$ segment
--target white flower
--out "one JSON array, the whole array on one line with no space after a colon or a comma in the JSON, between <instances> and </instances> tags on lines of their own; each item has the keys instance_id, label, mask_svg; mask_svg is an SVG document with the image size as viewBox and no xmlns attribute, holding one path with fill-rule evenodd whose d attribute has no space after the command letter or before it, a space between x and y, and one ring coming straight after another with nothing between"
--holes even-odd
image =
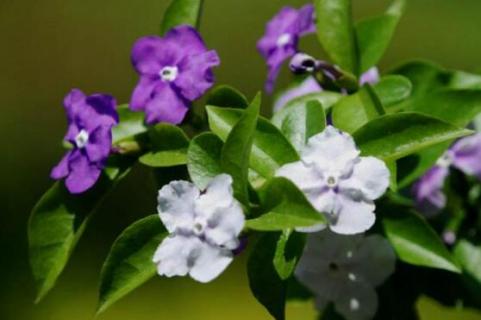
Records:
<instances>
[{"instance_id":1,"label":"white flower","mask_svg":"<svg viewBox=\"0 0 481 320\"><path fill-rule=\"evenodd\" d=\"M189 275L194 279L200 282L209 282L218 276L234 260L232 251L239 246L238 236L243 228L245 220L241 205L233 198L232 179L229 175L223 174L214 178L202 194L192 183L185 181L174 181L164 187L159 191L158 200L158 209L160 218L170 234L160 245L154 255L153 262L157 264L157 273L168 277Z\"/></svg>"},{"instance_id":2,"label":"white flower","mask_svg":"<svg viewBox=\"0 0 481 320\"><path fill-rule=\"evenodd\" d=\"M302 190L315 209L324 214L332 231L342 234L354 234L361 233L369 229L375 223L375 206L373 201L383 195L389 185L389 171L383 161L373 157L360 157L360 152L357 148L351 136L329 125L324 131L310 138L306 146L301 151L301 161L287 164L278 169L276 175L288 178ZM299 231L312 232L324 229L325 225L322 224L307 228L300 228Z\"/></svg>"},{"instance_id":3,"label":"white flower","mask_svg":"<svg viewBox=\"0 0 481 320\"><path fill-rule=\"evenodd\" d=\"M371 319L376 313L378 301L376 292L374 288L380 285L394 272L395 264L395 253L387 241L379 235L365 237L361 235L348 236L338 235L327 230L322 232L309 235L304 253L300 260L295 272L297 279L304 285L311 290L315 297L316 307L323 310L329 302L333 303L337 312L344 316L348 320L360 320Z\"/></svg>"}]
</instances>

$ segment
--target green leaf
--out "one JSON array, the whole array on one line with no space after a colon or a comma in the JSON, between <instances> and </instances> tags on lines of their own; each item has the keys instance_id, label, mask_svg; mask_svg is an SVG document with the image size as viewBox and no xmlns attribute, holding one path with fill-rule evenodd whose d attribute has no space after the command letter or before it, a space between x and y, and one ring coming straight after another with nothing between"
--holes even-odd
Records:
<instances>
[{"instance_id":1,"label":"green leaf","mask_svg":"<svg viewBox=\"0 0 481 320\"><path fill-rule=\"evenodd\" d=\"M147 131L147 128L144 123L144 114L140 112L134 112L130 110L127 104L123 104L125 105L118 106L117 111L119 115L119 124L113 127L112 132L112 139L114 145L123 140L132 139L136 136Z\"/></svg>"},{"instance_id":2,"label":"green leaf","mask_svg":"<svg viewBox=\"0 0 481 320\"><path fill-rule=\"evenodd\" d=\"M261 235L252 251L247 263L247 270L250 288L255 297L268 311L276 320L285 320L285 303L286 299L287 283L281 279L276 270L273 263L275 253L279 237L279 233L266 233Z\"/></svg>"},{"instance_id":3,"label":"green leaf","mask_svg":"<svg viewBox=\"0 0 481 320\"><path fill-rule=\"evenodd\" d=\"M245 111L240 119L231 130L222 149L221 156L221 166L223 171L231 175L233 179L233 188L235 197L243 204L248 205L249 203L248 188L249 184L248 179L249 160L254 139L261 102L261 95L259 92L250 105Z\"/></svg>"},{"instance_id":4,"label":"green leaf","mask_svg":"<svg viewBox=\"0 0 481 320\"><path fill-rule=\"evenodd\" d=\"M215 134L208 132L196 136L191 142L188 149L187 156L188 160L187 165L190 177L194 183L199 189L204 190L212 179L216 176L222 173L222 170L220 162L223 143Z\"/></svg>"},{"instance_id":5,"label":"green leaf","mask_svg":"<svg viewBox=\"0 0 481 320\"><path fill-rule=\"evenodd\" d=\"M176 126L165 123L161 123L150 129L148 133L149 137L149 146L151 151L140 157L139 160L142 164L152 167L170 167L185 164L187 163L187 149L189 145L189 140L183 130Z\"/></svg>"},{"instance_id":6,"label":"green leaf","mask_svg":"<svg viewBox=\"0 0 481 320\"><path fill-rule=\"evenodd\" d=\"M398 23L403 13L406 1L404 0L395 0L385 14L377 17L367 19L357 23L356 28L359 51L361 74L370 68L377 65L390 43Z\"/></svg>"},{"instance_id":7,"label":"green leaf","mask_svg":"<svg viewBox=\"0 0 481 320\"><path fill-rule=\"evenodd\" d=\"M284 107L276 113L282 112L283 109L288 107L291 104L304 104L312 100L318 101L323 107L326 112L339 100L345 96L340 93L326 90L326 91L315 92L300 96L288 101Z\"/></svg>"},{"instance_id":8,"label":"green leaf","mask_svg":"<svg viewBox=\"0 0 481 320\"><path fill-rule=\"evenodd\" d=\"M163 239L168 233L164 228L160 220L158 215L150 215L134 223L124 230L116 240L113 245L103 265L101 274L99 298L99 304L97 314L101 313L117 301L144 283L156 274L156 267L152 260L155 251Z\"/></svg>"},{"instance_id":9,"label":"green leaf","mask_svg":"<svg viewBox=\"0 0 481 320\"><path fill-rule=\"evenodd\" d=\"M332 117L332 121L337 128L343 131L350 133L354 132L369 121L385 114L386 113L381 103L374 90L369 85L365 85L356 93L345 97L339 101L333 106Z\"/></svg>"},{"instance_id":10,"label":"green leaf","mask_svg":"<svg viewBox=\"0 0 481 320\"><path fill-rule=\"evenodd\" d=\"M303 253L304 248L306 240L306 233L299 233L289 229L283 231L277 243L273 262L276 270L281 279L285 280L289 279L294 272L298 262Z\"/></svg>"},{"instance_id":11,"label":"green leaf","mask_svg":"<svg viewBox=\"0 0 481 320\"><path fill-rule=\"evenodd\" d=\"M433 145L458 138L464 136L469 135L472 131L456 127L443 121L422 114L412 113L400 113L384 115L371 121L362 127L353 134L354 139L364 155L369 155L377 157L385 161L392 161L414 153Z\"/></svg>"},{"instance_id":12,"label":"green leaf","mask_svg":"<svg viewBox=\"0 0 481 320\"><path fill-rule=\"evenodd\" d=\"M315 4L317 27L317 35L323 47L333 63L346 70L354 74L358 75L359 71L357 45L353 26L350 0L316 0Z\"/></svg>"},{"instance_id":13,"label":"green leaf","mask_svg":"<svg viewBox=\"0 0 481 320\"><path fill-rule=\"evenodd\" d=\"M249 163L252 168L263 177L268 178L274 176L276 170L284 164L299 160L298 154L289 142L275 126L265 118L259 117L255 134ZM243 110L228 108L220 108L211 106L207 106L207 110L210 129L224 141L226 140L231 130L243 115Z\"/></svg>"},{"instance_id":14,"label":"green leaf","mask_svg":"<svg viewBox=\"0 0 481 320\"><path fill-rule=\"evenodd\" d=\"M412 85L409 79L405 77L396 75L389 75L382 78L380 82L373 87L383 106L388 107L403 101L410 97L412 90Z\"/></svg>"},{"instance_id":15,"label":"green leaf","mask_svg":"<svg viewBox=\"0 0 481 320\"><path fill-rule=\"evenodd\" d=\"M203 4L203 0L172 0L164 15L161 27L161 34L165 34L171 29L177 26L182 25L189 25L195 28L198 28L200 23L200 18Z\"/></svg>"},{"instance_id":16,"label":"green leaf","mask_svg":"<svg viewBox=\"0 0 481 320\"><path fill-rule=\"evenodd\" d=\"M207 100L206 105L210 105L219 107L242 108L242 109L246 108L249 104L247 99L241 92L234 88L230 86L226 85L221 85L213 89L209 96Z\"/></svg>"},{"instance_id":17,"label":"green leaf","mask_svg":"<svg viewBox=\"0 0 481 320\"><path fill-rule=\"evenodd\" d=\"M466 240L460 240L457 244L454 250L454 254L457 259L460 263L464 270L470 277L474 278L477 282L481 284L481 267L480 269L481 261L481 248L474 245Z\"/></svg>"},{"instance_id":18,"label":"green leaf","mask_svg":"<svg viewBox=\"0 0 481 320\"><path fill-rule=\"evenodd\" d=\"M459 266L436 233L422 217L407 207L397 206L394 205L382 208L383 214L382 221L386 235L393 246L399 258L404 262L415 265L441 269L457 273L461 272Z\"/></svg>"},{"instance_id":19,"label":"green leaf","mask_svg":"<svg viewBox=\"0 0 481 320\"><path fill-rule=\"evenodd\" d=\"M314 135L323 131L326 125L326 116L322 105L316 100L310 100L306 101L303 99L298 100L296 99L289 103L281 110L273 116L272 123L278 127L296 149L298 151L304 147L308 139Z\"/></svg>"},{"instance_id":20,"label":"green leaf","mask_svg":"<svg viewBox=\"0 0 481 320\"><path fill-rule=\"evenodd\" d=\"M271 179L265 187L260 190L260 194L263 211L266 213L254 219L246 220L246 227L254 230L269 231L275 231L295 228L300 227L309 227L321 223L325 223L325 219L323 215L314 209L305 196L292 182L287 179L278 177Z\"/></svg>"},{"instance_id":21,"label":"green leaf","mask_svg":"<svg viewBox=\"0 0 481 320\"><path fill-rule=\"evenodd\" d=\"M92 213L108 191L112 188L115 183L125 175L132 164L131 160L112 168L106 169L94 187L81 195L70 194L64 185L63 181L56 182L42 197L33 209L29 220L28 231L30 262L37 289L36 303L40 301L53 287L58 277L65 267L71 254L86 226Z\"/></svg>"}]
</instances>

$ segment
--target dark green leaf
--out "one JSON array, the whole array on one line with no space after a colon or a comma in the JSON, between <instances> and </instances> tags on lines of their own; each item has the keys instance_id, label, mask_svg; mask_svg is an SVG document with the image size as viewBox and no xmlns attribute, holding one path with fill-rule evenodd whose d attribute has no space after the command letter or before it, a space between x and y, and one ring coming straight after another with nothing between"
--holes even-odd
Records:
<instances>
[{"instance_id":1,"label":"dark green leaf","mask_svg":"<svg viewBox=\"0 0 481 320\"><path fill-rule=\"evenodd\" d=\"M273 263L276 270L278 274L282 280L286 280L291 277L299 260L302 255L304 249L306 238L306 233L299 233L292 230L284 230L279 238L277 244Z\"/></svg>"},{"instance_id":2,"label":"dark green leaf","mask_svg":"<svg viewBox=\"0 0 481 320\"><path fill-rule=\"evenodd\" d=\"M365 85L356 93L345 97L339 101L333 106L332 117L333 124L339 129L348 133L352 133L364 125L369 121L385 114L386 113L381 103L374 90L369 85Z\"/></svg>"},{"instance_id":3,"label":"dark green leaf","mask_svg":"<svg viewBox=\"0 0 481 320\"><path fill-rule=\"evenodd\" d=\"M278 127L284 135L288 138L291 143L298 151L303 148L310 137L318 133L323 131L326 125L326 117L322 105L316 100L294 100L286 105L283 109L276 113L271 122Z\"/></svg>"},{"instance_id":4,"label":"dark green leaf","mask_svg":"<svg viewBox=\"0 0 481 320\"><path fill-rule=\"evenodd\" d=\"M350 72L357 75L359 71L357 46L351 13L351 0L316 0L315 4L317 27L317 35L323 47L333 63Z\"/></svg>"},{"instance_id":5,"label":"dark green leaf","mask_svg":"<svg viewBox=\"0 0 481 320\"><path fill-rule=\"evenodd\" d=\"M259 117L253 144L250 160L250 166L263 177L268 178L274 176L276 170L284 164L299 160L298 154L289 142L276 127L265 118ZM208 106L207 111L209 119L209 125L212 131L220 137L225 142L229 133L242 116L244 111L239 109L223 108Z\"/></svg>"},{"instance_id":6,"label":"dark green leaf","mask_svg":"<svg viewBox=\"0 0 481 320\"><path fill-rule=\"evenodd\" d=\"M129 107L125 104L118 107L117 109L119 116L119 124L113 127L112 132L112 139L114 145L121 141L125 139L133 139L137 135L146 132L147 128L144 123L144 114L141 112L136 112L130 111Z\"/></svg>"},{"instance_id":7,"label":"dark green leaf","mask_svg":"<svg viewBox=\"0 0 481 320\"><path fill-rule=\"evenodd\" d=\"M187 154L188 161L187 165L190 177L197 187L202 190L206 188L209 182L216 176L222 173L222 170L220 162L223 143L215 134L208 132L196 136L190 143Z\"/></svg>"},{"instance_id":8,"label":"dark green leaf","mask_svg":"<svg viewBox=\"0 0 481 320\"><path fill-rule=\"evenodd\" d=\"M290 229L298 227L308 227L325 222L324 216L315 210L306 198L304 194L290 181L284 178L273 178L268 183L260 192L261 201L265 214L253 219L246 221L246 227L256 230L271 231Z\"/></svg>"},{"instance_id":9,"label":"dark green leaf","mask_svg":"<svg viewBox=\"0 0 481 320\"><path fill-rule=\"evenodd\" d=\"M123 231L114 243L107 258L104 263L101 273L98 314L104 311L114 303L144 283L156 274L156 267L152 260L155 251L167 233L162 224L158 215L151 215L140 220L134 223Z\"/></svg>"},{"instance_id":10,"label":"dark green leaf","mask_svg":"<svg viewBox=\"0 0 481 320\"><path fill-rule=\"evenodd\" d=\"M387 107L398 103L410 97L412 89L412 85L408 78L402 76L394 75L389 75L382 78L380 82L373 87L383 106Z\"/></svg>"},{"instance_id":11,"label":"dark green leaf","mask_svg":"<svg viewBox=\"0 0 481 320\"><path fill-rule=\"evenodd\" d=\"M80 195L70 194L65 187L63 181L57 182L46 192L33 209L29 220L28 233L30 262L37 289L37 302L41 300L55 284L56 280L65 267L72 252L83 232L91 215L101 200L117 181L124 176L132 164L131 160L117 166L105 170L95 187Z\"/></svg>"},{"instance_id":12,"label":"dark green leaf","mask_svg":"<svg viewBox=\"0 0 481 320\"><path fill-rule=\"evenodd\" d=\"M238 122L235 124L227 137L221 153L221 166L224 172L232 176L234 193L235 196L242 204L249 205L248 187L249 185L248 178L249 160L256 130L261 101L261 94L259 93L242 115Z\"/></svg>"},{"instance_id":13,"label":"dark green leaf","mask_svg":"<svg viewBox=\"0 0 481 320\"><path fill-rule=\"evenodd\" d=\"M470 130L459 128L440 120L425 115L414 113L397 113L382 116L371 121L362 127L353 134L354 139L364 155L369 155L377 157L386 161L392 161L416 152L433 145L458 138L470 134Z\"/></svg>"},{"instance_id":14,"label":"dark green leaf","mask_svg":"<svg viewBox=\"0 0 481 320\"><path fill-rule=\"evenodd\" d=\"M151 151L145 154L139 158L139 161L144 164L151 167L170 167L178 165L186 164L187 160L187 149L189 145L189 140L183 130L176 126L165 123L161 123L150 129L148 133L149 137L149 146Z\"/></svg>"},{"instance_id":15,"label":"dark green leaf","mask_svg":"<svg viewBox=\"0 0 481 320\"><path fill-rule=\"evenodd\" d=\"M364 20L358 23L356 26L357 37L359 49L360 67L361 74L370 68L377 65L390 43L400 18L404 10L406 0L395 0L394 2L384 15Z\"/></svg>"},{"instance_id":16,"label":"dark green leaf","mask_svg":"<svg viewBox=\"0 0 481 320\"><path fill-rule=\"evenodd\" d=\"M242 108L246 108L249 104L245 96L240 92L234 88L226 85L221 85L213 89L208 98L206 104L219 107Z\"/></svg>"},{"instance_id":17,"label":"dark green leaf","mask_svg":"<svg viewBox=\"0 0 481 320\"><path fill-rule=\"evenodd\" d=\"M172 0L164 15L161 27L161 34L164 34L174 27L181 25L189 25L195 28L198 28L200 22L200 18L203 4L203 0Z\"/></svg>"},{"instance_id":18,"label":"dark green leaf","mask_svg":"<svg viewBox=\"0 0 481 320\"><path fill-rule=\"evenodd\" d=\"M393 246L399 258L404 262L415 265L441 269L454 272L459 273L460 269L457 263L450 253L443 244L441 240L435 232L421 216L407 207L393 205L382 208L383 213L382 221L386 235Z\"/></svg>"},{"instance_id":19,"label":"dark green leaf","mask_svg":"<svg viewBox=\"0 0 481 320\"><path fill-rule=\"evenodd\" d=\"M278 233L266 233L261 235L252 251L247 264L247 271L251 290L256 299L261 303L276 320L285 320L285 307L287 283L280 278L274 266L273 262L277 244L280 234Z\"/></svg>"}]
</instances>

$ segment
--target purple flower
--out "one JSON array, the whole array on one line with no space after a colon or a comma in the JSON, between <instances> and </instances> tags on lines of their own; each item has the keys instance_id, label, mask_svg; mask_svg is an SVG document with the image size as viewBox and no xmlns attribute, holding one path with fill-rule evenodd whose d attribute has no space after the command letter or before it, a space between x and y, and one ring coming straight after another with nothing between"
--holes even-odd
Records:
<instances>
[{"instance_id":1,"label":"purple flower","mask_svg":"<svg viewBox=\"0 0 481 320\"><path fill-rule=\"evenodd\" d=\"M93 186L98 179L109 155L111 149L112 137L111 130L113 126L117 124L119 120L116 110L116 101L112 96L100 94L96 94L89 96L85 96L84 93L77 89L73 89L64 99L64 104L67 116L68 125L68 129L64 139L72 144L73 148L65 155L57 166L52 169L50 177L56 180L66 178L65 184L70 193L76 194L84 192Z\"/></svg>"},{"instance_id":2,"label":"purple flower","mask_svg":"<svg viewBox=\"0 0 481 320\"><path fill-rule=\"evenodd\" d=\"M365 84L369 84L373 85L379 82L380 78L379 71L377 67L373 67L369 69L366 72L361 75L359 82L361 86Z\"/></svg>"},{"instance_id":3,"label":"purple flower","mask_svg":"<svg viewBox=\"0 0 481 320\"><path fill-rule=\"evenodd\" d=\"M443 192L444 181L449 174L449 168L452 166L458 169L468 175L477 176L481 181L481 134L477 134L458 140L437 162L435 166L428 170L413 187L413 191L418 208L427 215L434 215L446 206L446 198Z\"/></svg>"},{"instance_id":4,"label":"purple flower","mask_svg":"<svg viewBox=\"0 0 481 320\"><path fill-rule=\"evenodd\" d=\"M131 97L130 108L135 111L145 110L146 114L146 122L150 124L165 122L176 124L180 123L184 118L192 101L199 98L213 85L214 79L212 68L220 64L220 60L215 50L208 51L201 37L194 28L187 26L179 26L169 31L163 38L156 36L141 37L135 44L132 51L132 62L137 72L140 76L140 80Z\"/></svg>"},{"instance_id":5,"label":"purple flower","mask_svg":"<svg viewBox=\"0 0 481 320\"><path fill-rule=\"evenodd\" d=\"M314 9L312 5L308 4L297 10L291 7L283 7L280 11L266 26L266 31L263 37L258 41L257 46L258 50L267 61L268 69L268 78L266 82L266 91L272 92L275 80L279 73L282 63L296 53L299 40L301 36L315 31L314 18Z\"/></svg>"}]
</instances>

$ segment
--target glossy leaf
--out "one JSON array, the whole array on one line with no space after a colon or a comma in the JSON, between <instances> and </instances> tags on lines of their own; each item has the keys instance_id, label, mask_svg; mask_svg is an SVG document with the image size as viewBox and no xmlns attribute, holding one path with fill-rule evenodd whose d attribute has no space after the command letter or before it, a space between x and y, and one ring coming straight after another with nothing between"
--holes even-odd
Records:
<instances>
[{"instance_id":1,"label":"glossy leaf","mask_svg":"<svg viewBox=\"0 0 481 320\"><path fill-rule=\"evenodd\" d=\"M226 85L222 85L214 88L208 97L206 104L219 107L242 108L246 108L249 104L247 98L240 92L236 89L230 86Z\"/></svg>"},{"instance_id":2,"label":"glossy leaf","mask_svg":"<svg viewBox=\"0 0 481 320\"><path fill-rule=\"evenodd\" d=\"M132 164L130 160L105 170L95 187L80 195L71 195L65 187L63 181L56 182L41 198L32 211L29 222L28 231L30 262L37 289L36 302L40 301L49 291L54 286L57 279L65 267L73 250L86 227L92 213L106 194L120 178L124 176Z\"/></svg>"},{"instance_id":3,"label":"glossy leaf","mask_svg":"<svg viewBox=\"0 0 481 320\"><path fill-rule=\"evenodd\" d=\"M481 267L480 269L481 261L481 247L474 245L466 240L460 240L457 244L454 250L454 254L457 259L460 263L463 268L464 272L473 278L481 285Z\"/></svg>"},{"instance_id":4,"label":"glossy leaf","mask_svg":"<svg viewBox=\"0 0 481 320\"><path fill-rule=\"evenodd\" d=\"M351 0L316 0L315 3L317 34L320 41L323 47L330 58L330 60L341 68L355 74L359 74L358 56L356 39L352 21L351 4Z\"/></svg>"},{"instance_id":5,"label":"glossy leaf","mask_svg":"<svg viewBox=\"0 0 481 320\"><path fill-rule=\"evenodd\" d=\"M386 235L401 260L407 263L415 265L441 269L453 272L459 273L460 269L457 263L435 232L421 216L406 207L398 206L390 206L383 208L384 215L382 217L382 221Z\"/></svg>"},{"instance_id":6,"label":"glossy leaf","mask_svg":"<svg viewBox=\"0 0 481 320\"><path fill-rule=\"evenodd\" d=\"M380 82L373 86L373 88L382 104L386 108L392 105L396 104L405 100L410 97L412 90L412 85L409 79L405 77L396 75L389 75L382 78Z\"/></svg>"},{"instance_id":7,"label":"glossy leaf","mask_svg":"<svg viewBox=\"0 0 481 320\"><path fill-rule=\"evenodd\" d=\"M269 178L273 176L278 168L284 164L299 160L298 154L289 142L283 135L271 122L264 118L259 117L253 143L250 161L249 161L251 168L265 178ZM210 129L224 141L226 140L229 133L242 116L244 111L237 109L208 106L207 109Z\"/></svg>"},{"instance_id":8,"label":"glossy leaf","mask_svg":"<svg viewBox=\"0 0 481 320\"><path fill-rule=\"evenodd\" d=\"M390 43L400 18L404 10L406 0L395 0L386 13L380 16L363 20L356 25L356 30L359 49L360 71L362 73L366 71L370 68L377 65Z\"/></svg>"},{"instance_id":9,"label":"glossy leaf","mask_svg":"<svg viewBox=\"0 0 481 320\"><path fill-rule=\"evenodd\" d=\"M203 4L203 0L172 0L164 15L161 27L161 34L164 34L174 27L181 25L189 25L195 28L198 28L200 22L200 18Z\"/></svg>"},{"instance_id":10,"label":"glossy leaf","mask_svg":"<svg viewBox=\"0 0 481 320\"><path fill-rule=\"evenodd\" d=\"M318 133L323 131L326 125L326 116L322 105L317 100L310 100L306 101L302 100L295 100L289 103L281 110L275 114L271 122L278 127L284 135L299 152L305 145L310 137Z\"/></svg>"},{"instance_id":11,"label":"glossy leaf","mask_svg":"<svg viewBox=\"0 0 481 320\"><path fill-rule=\"evenodd\" d=\"M255 297L268 311L276 320L285 320L285 303L286 299L287 283L281 279L276 270L273 262L277 244L280 234L278 233L265 233L261 235L252 251L247 263L247 270L249 281L249 285L252 292Z\"/></svg>"},{"instance_id":12,"label":"glossy leaf","mask_svg":"<svg viewBox=\"0 0 481 320\"><path fill-rule=\"evenodd\" d=\"M144 123L144 114L141 112L134 112L129 109L128 105L124 105L118 106L117 110L119 115L119 123L113 127L112 132L112 139L114 145L123 140L128 139L132 139L136 136L147 131L147 128Z\"/></svg>"},{"instance_id":13,"label":"glossy leaf","mask_svg":"<svg viewBox=\"0 0 481 320\"><path fill-rule=\"evenodd\" d=\"M144 283L156 274L156 267L152 260L155 251L163 239L168 234L157 215L151 215L140 220L134 223L123 231L114 243L102 267L100 288L98 314L104 311L111 305Z\"/></svg>"},{"instance_id":14,"label":"glossy leaf","mask_svg":"<svg viewBox=\"0 0 481 320\"><path fill-rule=\"evenodd\" d=\"M183 130L176 126L165 123L161 123L150 129L148 133L149 139L149 148L151 151L138 158L141 163L151 167L169 167L186 164L187 160L187 149L189 145L189 140Z\"/></svg>"},{"instance_id":15,"label":"glossy leaf","mask_svg":"<svg viewBox=\"0 0 481 320\"><path fill-rule=\"evenodd\" d=\"M306 198L304 194L290 181L284 178L273 178L268 183L260 192L261 201L263 209L266 213L256 218L246 221L246 227L254 230L271 231L275 231L288 229L292 229L298 227L308 227L325 222L324 216L315 210Z\"/></svg>"},{"instance_id":16,"label":"glossy leaf","mask_svg":"<svg viewBox=\"0 0 481 320\"><path fill-rule=\"evenodd\" d=\"M374 90L369 85L365 85L356 93L345 97L339 101L333 106L332 119L334 126L343 131L350 133L354 132L369 121L385 114L386 113L381 103Z\"/></svg>"},{"instance_id":17,"label":"glossy leaf","mask_svg":"<svg viewBox=\"0 0 481 320\"><path fill-rule=\"evenodd\" d=\"M354 139L364 155L369 155L377 157L386 161L392 161L414 153L426 148L446 141L450 141L463 136L469 135L472 131L456 127L443 121L424 115L416 113L399 113L385 115L371 121L362 127L353 134Z\"/></svg>"},{"instance_id":18,"label":"glossy leaf","mask_svg":"<svg viewBox=\"0 0 481 320\"><path fill-rule=\"evenodd\" d=\"M306 233L299 233L289 229L283 231L277 243L273 263L274 261L274 266L278 274L282 280L286 280L290 278L294 272L298 262L303 253L304 248L306 240Z\"/></svg>"},{"instance_id":19,"label":"glossy leaf","mask_svg":"<svg viewBox=\"0 0 481 320\"><path fill-rule=\"evenodd\" d=\"M257 120L259 115L261 100L261 94L259 93L242 115L238 122L232 128L227 137L221 153L221 166L224 172L232 176L233 180L233 188L235 197L245 205L249 205L248 186L249 186L248 177L249 161L257 125Z\"/></svg>"},{"instance_id":20,"label":"glossy leaf","mask_svg":"<svg viewBox=\"0 0 481 320\"><path fill-rule=\"evenodd\" d=\"M197 187L202 190L206 188L209 182L216 176L222 173L221 163L220 162L223 143L215 134L208 132L196 136L190 143L187 154L188 161L187 164L189 174L192 180Z\"/></svg>"}]
</instances>

